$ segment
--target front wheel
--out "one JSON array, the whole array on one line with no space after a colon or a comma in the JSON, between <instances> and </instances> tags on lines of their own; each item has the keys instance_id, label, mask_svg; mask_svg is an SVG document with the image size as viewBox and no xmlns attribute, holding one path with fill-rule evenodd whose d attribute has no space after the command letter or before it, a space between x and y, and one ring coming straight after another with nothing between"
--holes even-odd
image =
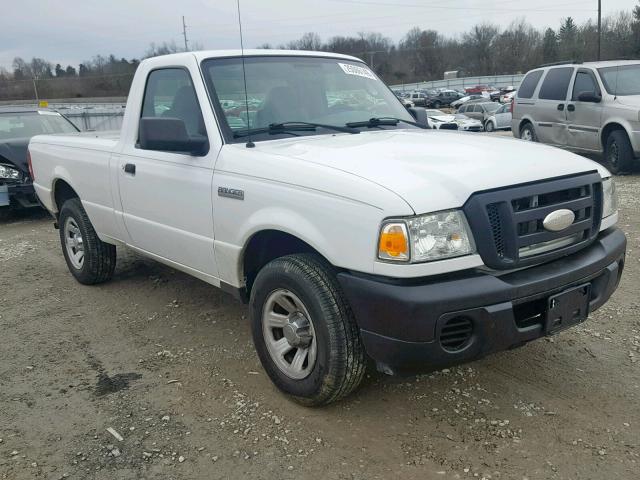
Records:
<instances>
[{"instance_id":1,"label":"front wheel","mask_svg":"<svg viewBox=\"0 0 640 480\"><path fill-rule=\"evenodd\" d=\"M317 255L302 254L282 257L269 262L258 274L251 292L252 331L254 343L262 365L275 385L298 402L308 406L324 405L342 398L357 388L363 378L366 364L364 351L354 317L337 281L332 267Z\"/></svg>"},{"instance_id":2,"label":"front wheel","mask_svg":"<svg viewBox=\"0 0 640 480\"><path fill-rule=\"evenodd\" d=\"M620 130L615 130L607 138L605 149L605 155L610 171L616 175L629 173L632 169L634 158L633 150L628 137L624 131Z\"/></svg>"},{"instance_id":3,"label":"front wheel","mask_svg":"<svg viewBox=\"0 0 640 480\"><path fill-rule=\"evenodd\" d=\"M488 121L485 126L486 133L487 132L492 132L495 130L495 126L493 122L494 121Z\"/></svg>"},{"instance_id":4,"label":"front wheel","mask_svg":"<svg viewBox=\"0 0 640 480\"><path fill-rule=\"evenodd\" d=\"M537 142L537 137L535 131L530 123L527 123L521 128L520 133L520 137L521 139L526 141Z\"/></svg>"},{"instance_id":5,"label":"front wheel","mask_svg":"<svg viewBox=\"0 0 640 480\"><path fill-rule=\"evenodd\" d=\"M58 220L60 228L60 237L63 253L69 270L79 283L90 285L105 282L111 278L114 272L116 263L116 246L100 241L79 199L73 198L65 202L61 208Z\"/></svg>"}]
</instances>

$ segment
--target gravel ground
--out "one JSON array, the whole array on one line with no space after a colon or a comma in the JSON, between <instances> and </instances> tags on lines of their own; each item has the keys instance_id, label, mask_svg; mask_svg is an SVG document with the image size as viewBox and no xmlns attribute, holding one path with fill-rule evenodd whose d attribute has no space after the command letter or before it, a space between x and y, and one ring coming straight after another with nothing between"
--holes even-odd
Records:
<instances>
[{"instance_id":1,"label":"gravel ground","mask_svg":"<svg viewBox=\"0 0 640 480\"><path fill-rule=\"evenodd\" d=\"M640 195L640 176L620 177L621 223L629 238L627 265L622 284L612 300L581 327L465 366L418 377L396 378L370 373L361 389L346 400L323 409L307 409L290 402L276 391L262 371L251 343L246 307L198 280L122 250L114 281L98 287L79 286L67 271L51 221L45 214L34 212L0 222L0 479L267 479L312 478L335 479L442 478L515 479L638 479L640 447L639 369L640 345Z\"/></svg>"}]
</instances>

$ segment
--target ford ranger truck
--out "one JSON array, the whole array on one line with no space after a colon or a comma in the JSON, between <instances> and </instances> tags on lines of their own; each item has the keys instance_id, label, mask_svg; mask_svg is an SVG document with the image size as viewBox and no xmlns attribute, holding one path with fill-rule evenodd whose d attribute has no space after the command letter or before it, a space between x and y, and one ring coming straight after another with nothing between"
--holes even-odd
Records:
<instances>
[{"instance_id":1,"label":"ford ranger truck","mask_svg":"<svg viewBox=\"0 0 640 480\"><path fill-rule=\"evenodd\" d=\"M422 372L469 361L574 327L609 299L619 283L625 259L626 237L616 226L618 217L614 184L607 168L558 148L511 139L426 129L420 111L408 112L387 86L360 59L332 53L256 50L188 52L141 61L132 84L120 133L35 136L29 147L35 190L59 227L62 252L71 273L82 285L106 282L114 273L117 249L124 246L227 291L250 304L253 343L264 368L277 388L305 405L327 404L353 392L363 377L368 357L385 373Z\"/></svg>"}]
</instances>

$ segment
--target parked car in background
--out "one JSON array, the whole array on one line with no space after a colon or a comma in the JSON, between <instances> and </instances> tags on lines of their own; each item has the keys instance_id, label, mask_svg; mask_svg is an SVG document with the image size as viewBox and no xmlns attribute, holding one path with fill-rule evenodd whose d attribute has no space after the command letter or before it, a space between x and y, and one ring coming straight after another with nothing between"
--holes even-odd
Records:
<instances>
[{"instance_id":1,"label":"parked car in background","mask_svg":"<svg viewBox=\"0 0 640 480\"><path fill-rule=\"evenodd\" d=\"M462 105L470 101L477 100L481 100L485 98L482 95L478 94L474 94L472 95L466 95L451 103L451 107L455 108L459 108Z\"/></svg>"},{"instance_id":2,"label":"parked car in background","mask_svg":"<svg viewBox=\"0 0 640 480\"><path fill-rule=\"evenodd\" d=\"M468 103L464 105L458 109L458 113L464 114L469 117L475 119L479 121L484 125L488 119L494 112L500 108L500 104L493 102L487 101L482 102L474 102Z\"/></svg>"},{"instance_id":3,"label":"parked car in background","mask_svg":"<svg viewBox=\"0 0 640 480\"><path fill-rule=\"evenodd\" d=\"M425 93L421 92L413 91L415 92L410 92L406 98L405 96L406 99L410 101L416 106L422 107L426 107L427 103L428 96Z\"/></svg>"},{"instance_id":4,"label":"parked car in background","mask_svg":"<svg viewBox=\"0 0 640 480\"><path fill-rule=\"evenodd\" d=\"M406 108L413 108L416 104L408 98L408 95L402 92L393 92L397 95L396 96L405 107Z\"/></svg>"},{"instance_id":5,"label":"parked car in background","mask_svg":"<svg viewBox=\"0 0 640 480\"><path fill-rule=\"evenodd\" d=\"M516 91L512 91L512 92L505 93L505 94L501 96L499 100L501 104L502 103L511 103L513 100L517 92Z\"/></svg>"},{"instance_id":6,"label":"parked car in background","mask_svg":"<svg viewBox=\"0 0 640 480\"><path fill-rule=\"evenodd\" d=\"M524 140L537 141L579 152L603 155L611 171L618 174L630 172L640 154L640 60L626 61L606 61L548 66L535 69L527 73L521 84L514 101L512 125L513 135Z\"/></svg>"},{"instance_id":7,"label":"parked car in background","mask_svg":"<svg viewBox=\"0 0 640 480\"><path fill-rule=\"evenodd\" d=\"M500 107L488 117L484 124L485 131L490 132L497 130L507 130L511 129L511 125L512 115L509 104L505 104Z\"/></svg>"},{"instance_id":8,"label":"parked car in background","mask_svg":"<svg viewBox=\"0 0 640 480\"><path fill-rule=\"evenodd\" d=\"M434 96L429 96L426 101L426 107L438 109L444 106L449 106L453 102L461 98L461 94L455 91L451 90L445 90L439 92Z\"/></svg>"},{"instance_id":9,"label":"parked car in background","mask_svg":"<svg viewBox=\"0 0 640 480\"><path fill-rule=\"evenodd\" d=\"M32 183L32 177L28 169L27 147L31 137L41 134L74 133L79 131L72 123L59 113L51 110L32 107L0 107L0 215L6 214L10 208L29 208L39 206Z\"/></svg>"},{"instance_id":10,"label":"parked car in background","mask_svg":"<svg viewBox=\"0 0 640 480\"><path fill-rule=\"evenodd\" d=\"M465 88L465 93L470 94L480 94L487 91L491 90L491 87L488 85L476 85L476 86Z\"/></svg>"},{"instance_id":11,"label":"parked car in background","mask_svg":"<svg viewBox=\"0 0 640 480\"><path fill-rule=\"evenodd\" d=\"M490 93L490 99L493 101L500 101L501 97L507 94L516 90L514 86L506 86L495 90Z\"/></svg>"},{"instance_id":12,"label":"parked car in background","mask_svg":"<svg viewBox=\"0 0 640 480\"><path fill-rule=\"evenodd\" d=\"M443 112L439 110L431 109L427 109L426 112L429 126L433 129L444 130L458 130L458 124L454 120L453 115L448 115Z\"/></svg>"},{"instance_id":13,"label":"parked car in background","mask_svg":"<svg viewBox=\"0 0 640 480\"><path fill-rule=\"evenodd\" d=\"M462 114L448 114L440 110L432 109L427 109L426 112L430 122L430 127L435 128L442 129L442 125L447 124L454 124L458 127L456 128L445 127L445 128L456 129L463 131L478 132L483 130L483 124L477 120L472 119Z\"/></svg>"}]
</instances>

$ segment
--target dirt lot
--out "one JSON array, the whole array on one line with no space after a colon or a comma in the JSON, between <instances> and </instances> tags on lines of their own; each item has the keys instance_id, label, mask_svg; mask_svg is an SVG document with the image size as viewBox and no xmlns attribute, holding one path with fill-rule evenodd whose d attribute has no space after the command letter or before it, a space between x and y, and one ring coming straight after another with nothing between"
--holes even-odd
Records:
<instances>
[{"instance_id":1,"label":"dirt lot","mask_svg":"<svg viewBox=\"0 0 640 480\"><path fill-rule=\"evenodd\" d=\"M491 478L496 479L637 479L640 465L640 304L640 176L620 177L621 224L629 239L627 266L621 286L611 301L580 328L469 365L419 377L393 378L372 373L358 392L345 401L323 409L305 409L287 400L274 389L260 367L251 343L246 307L202 282L121 250L115 280L99 287L79 286L67 271L50 218L37 212L0 223L0 479L285 479ZM118 441L106 428L113 428L123 439Z\"/></svg>"}]
</instances>

